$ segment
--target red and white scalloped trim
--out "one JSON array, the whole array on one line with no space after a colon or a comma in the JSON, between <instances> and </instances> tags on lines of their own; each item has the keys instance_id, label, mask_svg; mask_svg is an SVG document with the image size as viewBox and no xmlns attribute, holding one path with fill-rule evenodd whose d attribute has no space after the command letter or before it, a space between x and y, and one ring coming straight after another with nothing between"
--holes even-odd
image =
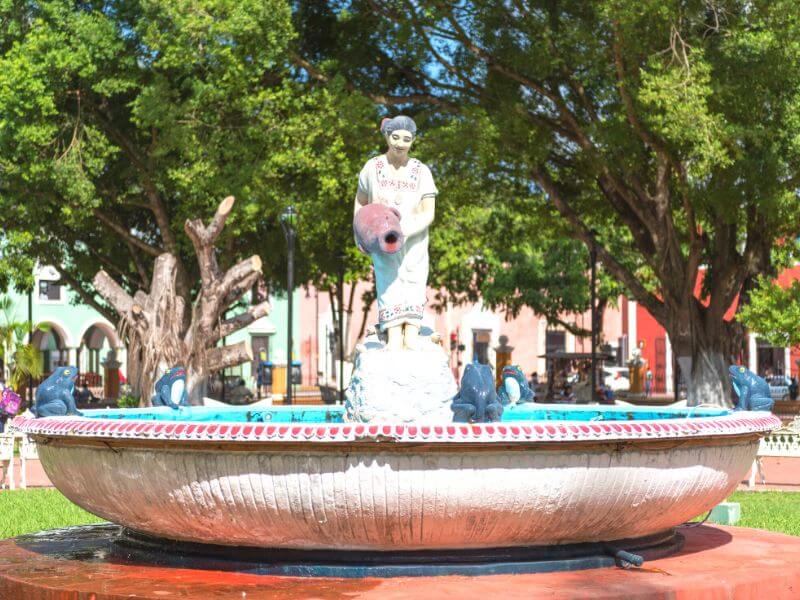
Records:
<instances>
[{"instance_id":1,"label":"red and white scalloped trim","mask_svg":"<svg viewBox=\"0 0 800 600\"><path fill-rule=\"evenodd\" d=\"M612 441L728 436L755 433L764 434L781 426L781 420L772 414L758 413L738 413L719 417L621 422L554 422L548 421L490 424L415 425L411 424L302 424L166 422L68 417L51 417L36 419L16 417L10 427L23 433L62 438L141 439L228 442L265 442L272 443L303 442L318 443L359 442L464 443L487 442L505 443L514 442Z\"/></svg>"}]
</instances>

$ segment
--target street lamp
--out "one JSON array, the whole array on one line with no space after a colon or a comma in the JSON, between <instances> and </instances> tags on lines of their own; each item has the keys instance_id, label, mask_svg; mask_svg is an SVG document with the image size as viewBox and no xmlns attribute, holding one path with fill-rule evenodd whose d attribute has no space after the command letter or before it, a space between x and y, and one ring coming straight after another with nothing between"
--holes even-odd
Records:
<instances>
[{"instance_id":1,"label":"street lamp","mask_svg":"<svg viewBox=\"0 0 800 600\"><path fill-rule=\"evenodd\" d=\"M287 335L287 377L286 382L287 386L286 399L286 405L292 405L292 356L293 340L292 333L293 311L294 263L294 249L296 234L297 213L293 205L289 205L282 213L280 219L281 225L285 235L288 249L287 272L288 308Z\"/></svg>"},{"instance_id":2,"label":"street lamp","mask_svg":"<svg viewBox=\"0 0 800 600\"><path fill-rule=\"evenodd\" d=\"M33 285L28 290L27 299L28 319L27 323L28 327L28 344L33 344L33 340L32 336L33 332ZM29 374L27 395L28 399L28 406L31 410L34 405L33 386L33 378L31 374Z\"/></svg>"},{"instance_id":3,"label":"street lamp","mask_svg":"<svg viewBox=\"0 0 800 600\"><path fill-rule=\"evenodd\" d=\"M344 282L346 254L343 252L339 254L339 269L338 278L339 282L338 297L338 310L339 315L338 320L339 330L338 334L339 340L339 374L338 378L339 394L339 402L344 405L344 387L343 382L344 360L344 333L343 320L344 312L343 308L344 292Z\"/></svg>"},{"instance_id":4,"label":"street lamp","mask_svg":"<svg viewBox=\"0 0 800 600\"><path fill-rule=\"evenodd\" d=\"M591 398L597 401L596 394L597 357L596 353L597 339L596 299L596 274L597 252L595 235L597 233L592 230L590 244L590 265L591 263L590 285L591 289L590 294L591 310L590 314L591 322Z\"/></svg>"}]
</instances>

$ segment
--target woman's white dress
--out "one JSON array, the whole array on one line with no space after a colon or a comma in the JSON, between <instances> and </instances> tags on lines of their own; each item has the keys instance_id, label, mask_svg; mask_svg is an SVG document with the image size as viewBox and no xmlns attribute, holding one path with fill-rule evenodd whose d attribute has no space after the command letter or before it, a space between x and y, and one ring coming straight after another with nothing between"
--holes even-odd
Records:
<instances>
[{"instance_id":1,"label":"woman's white dress","mask_svg":"<svg viewBox=\"0 0 800 600\"><path fill-rule=\"evenodd\" d=\"M421 232L406 237L402 249L394 254L372 253L375 274L380 328L384 329L402 323L418 323L422 318L426 297L427 280L429 267L428 242L428 227ZM390 169L385 154L371 158L365 165L359 175L358 192L368 198L368 203L376 203L395 208L401 213L401 229L404 222L408 222L425 196L435 196L437 192L430 169L420 161L411 157L404 169L397 172Z\"/></svg>"}]
</instances>

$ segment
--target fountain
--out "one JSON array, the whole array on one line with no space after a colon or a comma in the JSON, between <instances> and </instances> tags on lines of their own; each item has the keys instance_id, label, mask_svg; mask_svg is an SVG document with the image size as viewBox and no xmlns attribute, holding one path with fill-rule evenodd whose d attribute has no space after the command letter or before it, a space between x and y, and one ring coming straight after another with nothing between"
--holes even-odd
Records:
<instances>
[{"instance_id":1,"label":"fountain","mask_svg":"<svg viewBox=\"0 0 800 600\"><path fill-rule=\"evenodd\" d=\"M13 427L35 437L42 463L53 484L79 506L114 523L151 536L196 543L271 548L350 550L429 550L531 546L637 538L663 532L709 510L731 493L748 471L762 436L777 426L777 419L766 413L734 413L713 409L684 410L541 406L513 406L499 423L429 425L342 423L342 410L281 407L259 410L209 408L94 410L81 417L17 418Z\"/></svg>"},{"instance_id":2,"label":"fountain","mask_svg":"<svg viewBox=\"0 0 800 600\"><path fill-rule=\"evenodd\" d=\"M87 410L81 415L16 418L11 426L36 440L43 467L54 484L70 500L113 524L18 538L6 551L7 561L56 556L78 563L74 578L99 563L106 575L110 569L145 568L148 577L165 585L178 567L214 573L216 578L271 575L354 577L535 573L613 565L641 566L642 556L655 559L696 543L697 537L675 529L712 508L734 490L752 464L761 438L781 424L771 413L708 408L655 408L547 405L509 402L509 397L520 397L518 383L499 405L494 389L460 390L457 407L469 422L454 422L451 404L457 388L436 335L420 326L427 275L427 229L432 220L436 188L426 166L406 156L416 130L412 120L402 116L382 125L390 151L368 162L360 176L355 215L357 244L374 259L380 314L380 325L359 349L345 407L204 407L179 405L121 410ZM8 582L9 563L0 558L0 592Z\"/></svg>"}]
</instances>

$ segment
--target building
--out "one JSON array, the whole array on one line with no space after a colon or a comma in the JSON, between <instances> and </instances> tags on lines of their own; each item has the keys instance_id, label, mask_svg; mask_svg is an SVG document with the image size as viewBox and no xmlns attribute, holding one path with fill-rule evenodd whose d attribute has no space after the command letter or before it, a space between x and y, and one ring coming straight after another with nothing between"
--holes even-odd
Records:
<instances>
[{"instance_id":1,"label":"building","mask_svg":"<svg viewBox=\"0 0 800 600\"><path fill-rule=\"evenodd\" d=\"M513 347L512 362L520 365L525 373L538 372L541 377L546 373L545 354L553 351L590 352L590 339L577 337L562 327L552 326L542 317L525 308L516 318L508 319L502 311L492 311L478 302L459 306L446 305L441 312L427 309L423 323L443 336L446 348L454 347L450 358L455 377L460 378L465 363L476 362L495 365L500 336L507 336L509 345ZM35 285L31 300L32 322L46 326L46 330L34 332L33 341L44 353L45 373L60 365L75 364L83 374L93 374L102 381L104 360L113 349L125 375L126 351L112 324L93 309L81 303L75 294L59 282L59 274L54 267L41 267L35 273ZM293 359L301 361L302 384L307 386L324 385L338 386L339 372L337 338L329 293L310 287L296 289L293 294ZM639 346L653 373L653 392L673 394L675 369L671 346L665 331L646 310L633 300L620 297L616 305L611 304L605 311L600 341L617 356L616 364L623 366L630 358L632 349ZM286 364L286 327L288 304L285 295L270 295L271 313L227 338L224 343L248 342L253 351L254 361L226 370L226 378L242 378L251 389L256 383L257 362L261 356L276 364ZM800 349L771 347L752 332L743 353L751 370L763 373L768 367L775 373L786 373L797 376ZM352 291L348 285L345 305L354 291L352 307L353 321L345 347L347 352L353 347L365 317L364 330L377 323L377 305L364 312L361 296L367 284L361 282ZM11 292L14 320L26 321L28 317L28 295ZM800 278L799 265L783 272L777 280L785 286ZM591 316L587 313L567 317L581 328L589 330ZM351 364L346 360L344 366L344 383L349 381Z\"/></svg>"},{"instance_id":2,"label":"building","mask_svg":"<svg viewBox=\"0 0 800 600\"><path fill-rule=\"evenodd\" d=\"M45 373L49 373L59 365L76 365L82 373L102 375L102 363L113 349L118 360L124 364L126 360L125 348L111 323L95 310L81 303L74 292L60 282L60 275L54 267L37 267L34 273L34 288L30 295L10 291L5 295L11 299L11 311L7 318L14 321L27 321L30 315L32 322L37 328L32 337L32 343L42 351Z\"/></svg>"},{"instance_id":3,"label":"building","mask_svg":"<svg viewBox=\"0 0 800 600\"><path fill-rule=\"evenodd\" d=\"M426 311L424 323L442 335L448 348L452 341L456 348L451 357L454 373L459 379L465 363L474 361L494 365L496 361L495 351L501 335L507 336L509 345L513 347L512 361L520 365L526 374L536 371L541 377L546 371L544 353L561 350L567 352L590 352L590 338L578 338L563 328L550 326L544 318L526 308L514 319L506 319L503 311L493 311L478 303L459 306L447 305L442 312ZM600 341L615 354L619 366L626 365L634 348L639 347L653 374L653 393L674 394L677 370L669 338L664 329L649 312L635 301L621 296L615 305L610 305L605 311ZM336 383L338 375L338 356L334 323L329 295L311 287L301 298L300 358L303 362L303 383ZM798 377L800 348L774 347L752 332L747 334L747 347L742 349L746 365L752 371L762 374L769 372ZM353 301L353 321L346 349L352 349L364 314L361 296L366 284L356 286ZM800 279L800 264L782 272L777 280L780 285L787 286ZM590 329L590 317L588 313L564 317L584 329ZM366 328L377 323L377 308L373 305L366 314ZM350 364L346 362L344 372L345 385L349 378ZM726 318L734 318L735 304L728 311ZM435 290L431 290L427 296L434 297ZM351 292L348 286L347 299Z\"/></svg>"},{"instance_id":4,"label":"building","mask_svg":"<svg viewBox=\"0 0 800 600\"><path fill-rule=\"evenodd\" d=\"M546 319L525 308L516 318L508 319L503 311L494 311L477 302L458 306L448 304L440 313L427 308L422 324L442 335L449 350L451 340L456 349L451 353L451 366L459 381L465 364L472 362L494 365L501 334L507 336L509 345L513 347L512 362L519 365L527 375L536 370L542 376L546 370L544 354L552 351L577 352L589 352L591 345L589 338L580 338L561 327L549 326ZM337 335L329 294L310 287L301 299L300 359L303 363L303 383L335 384L339 378ZM350 294L354 292L351 325L345 353L352 349L366 316L365 330L377 323L377 303L365 312L361 297L368 284L361 282L353 290L348 286L344 305L349 305ZM619 307L609 306L605 312L600 340L614 351L623 343L620 365L629 357L622 338L622 317ZM587 331L590 327L590 315L588 311L583 314L568 316L570 320ZM350 381L350 364L345 362L344 382ZM435 290L429 290L428 298L434 297ZM348 318L345 314L345 330Z\"/></svg>"}]
</instances>

